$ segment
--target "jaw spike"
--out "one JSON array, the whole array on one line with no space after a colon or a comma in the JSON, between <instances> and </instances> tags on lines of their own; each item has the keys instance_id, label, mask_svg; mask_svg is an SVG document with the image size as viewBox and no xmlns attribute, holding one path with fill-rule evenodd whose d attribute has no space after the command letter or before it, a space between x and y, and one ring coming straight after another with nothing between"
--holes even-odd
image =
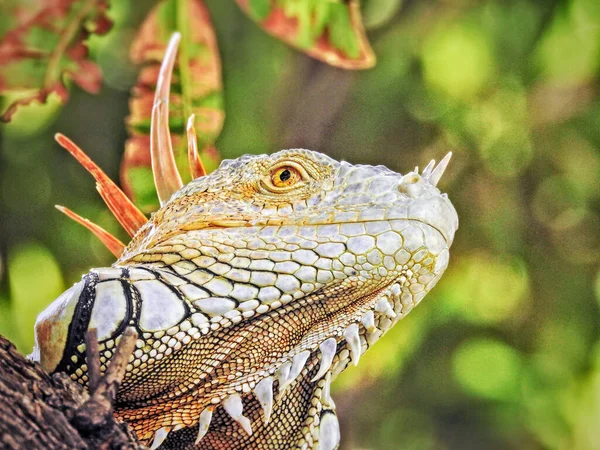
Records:
<instances>
[{"instance_id":1,"label":"jaw spike","mask_svg":"<svg viewBox=\"0 0 600 450\"><path fill-rule=\"evenodd\" d=\"M214 405L210 405L204 409L200 415L199 420L199 429L197 437L195 441L195 445L199 444L199 443L208 431L212 418L215 407Z\"/></svg>"},{"instance_id":2,"label":"jaw spike","mask_svg":"<svg viewBox=\"0 0 600 450\"><path fill-rule=\"evenodd\" d=\"M421 175L423 177L421 178L427 179L431 174L431 173L435 166L435 160L431 160L427 166L424 169Z\"/></svg>"},{"instance_id":3,"label":"jaw spike","mask_svg":"<svg viewBox=\"0 0 600 450\"><path fill-rule=\"evenodd\" d=\"M327 407L335 408L335 405L331 396L331 384L332 372L328 371L325 377L324 383L322 388L321 399L322 404Z\"/></svg>"},{"instance_id":4,"label":"jaw spike","mask_svg":"<svg viewBox=\"0 0 600 450\"><path fill-rule=\"evenodd\" d=\"M278 400L281 399L287 386L289 385L291 381L289 376L291 371L292 363L288 361L282 364L276 371L277 377L279 383L278 390L279 390L278 395Z\"/></svg>"},{"instance_id":5,"label":"jaw spike","mask_svg":"<svg viewBox=\"0 0 600 450\"><path fill-rule=\"evenodd\" d=\"M432 171L429 177L429 181L433 186L437 186L437 184L441 178L452 156L452 152L449 152Z\"/></svg>"},{"instance_id":6,"label":"jaw spike","mask_svg":"<svg viewBox=\"0 0 600 450\"><path fill-rule=\"evenodd\" d=\"M150 450L157 450L167 437L169 433L170 429L166 427L163 427L156 431L154 439L152 444L150 448Z\"/></svg>"},{"instance_id":7,"label":"jaw spike","mask_svg":"<svg viewBox=\"0 0 600 450\"><path fill-rule=\"evenodd\" d=\"M79 147L64 135L57 133L54 138L61 146L74 156L77 160L95 179L97 183L97 188L101 196L113 214L130 236L133 236L148 220L141 211L137 208L125 194Z\"/></svg>"},{"instance_id":8,"label":"jaw spike","mask_svg":"<svg viewBox=\"0 0 600 450\"><path fill-rule=\"evenodd\" d=\"M374 314L372 310L368 310L370 311L365 312L361 319L361 324L364 326L368 333L372 333L376 331L377 329L375 325L374 316Z\"/></svg>"},{"instance_id":9,"label":"jaw spike","mask_svg":"<svg viewBox=\"0 0 600 450\"><path fill-rule=\"evenodd\" d=\"M122 242L98 225L92 222L88 219L82 217L65 207L59 205L55 205L56 209L63 213L68 217L86 228L94 234L107 248L115 257L119 258L125 249L125 246Z\"/></svg>"},{"instance_id":10,"label":"jaw spike","mask_svg":"<svg viewBox=\"0 0 600 450\"><path fill-rule=\"evenodd\" d=\"M334 450L339 448L340 439L341 439L339 422L334 411L330 410L326 410L322 412L319 436L319 448L323 450Z\"/></svg>"},{"instance_id":11,"label":"jaw spike","mask_svg":"<svg viewBox=\"0 0 600 450\"><path fill-rule=\"evenodd\" d=\"M191 174L193 179L195 179L206 175L206 171L199 156L198 151L196 134L194 126L195 120L195 116L193 113L189 118L187 124L188 155L188 161Z\"/></svg>"},{"instance_id":12,"label":"jaw spike","mask_svg":"<svg viewBox=\"0 0 600 450\"><path fill-rule=\"evenodd\" d=\"M386 297L382 297L377 303L375 307L375 311L379 312L385 315L390 318L394 318L397 316L389 302L387 298Z\"/></svg>"},{"instance_id":13,"label":"jaw spike","mask_svg":"<svg viewBox=\"0 0 600 450\"><path fill-rule=\"evenodd\" d=\"M322 377L328 372L330 368L336 353L337 347L337 343L335 338L329 338L320 344L321 360L319 371L317 373L312 379L311 382L315 382Z\"/></svg>"},{"instance_id":14,"label":"jaw spike","mask_svg":"<svg viewBox=\"0 0 600 450\"><path fill-rule=\"evenodd\" d=\"M357 366L362 352L359 331L357 324L350 324L344 332L344 337L350 350L350 355L352 363Z\"/></svg>"},{"instance_id":15,"label":"jaw spike","mask_svg":"<svg viewBox=\"0 0 600 450\"><path fill-rule=\"evenodd\" d=\"M264 414L264 422L266 425L269 421L271 415L273 404L273 377L267 377L258 383L255 388L255 395L259 402L263 410Z\"/></svg>"},{"instance_id":16,"label":"jaw spike","mask_svg":"<svg viewBox=\"0 0 600 450\"><path fill-rule=\"evenodd\" d=\"M242 414L243 410L243 405L242 400L239 394L233 394L226 398L223 402L223 406L225 410L232 418L235 421L239 424L248 436L252 436L252 428L250 420Z\"/></svg>"},{"instance_id":17,"label":"jaw spike","mask_svg":"<svg viewBox=\"0 0 600 450\"><path fill-rule=\"evenodd\" d=\"M152 169L157 193L161 206L167 202L173 193L180 189L183 185L180 175L176 166L171 140L168 121L169 117L169 100L171 79L176 57L177 48L181 37L181 33L174 33L169 42L159 73L152 112L150 138L151 157Z\"/></svg>"}]
</instances>

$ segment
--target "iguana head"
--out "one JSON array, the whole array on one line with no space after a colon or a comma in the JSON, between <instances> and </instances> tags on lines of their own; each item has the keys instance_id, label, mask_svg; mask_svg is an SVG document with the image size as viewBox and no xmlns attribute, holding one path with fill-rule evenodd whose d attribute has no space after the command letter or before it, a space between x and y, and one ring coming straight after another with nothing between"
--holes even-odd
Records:
<instances>
[{"instance_id":1,"label":"iguana head","mask_svg":"<svg viewBox=\"0 0 600 450\"><path fill-rule=\"evenodd\" d=\"M113 267L93 270L52 304L36 323L38 357L48 371L63 370L84 385L87 381L82 333L91 326L98 329L103 370L125 326L135 325L140 336L117 399L116 414L130 424L142 441L173 448L198 444L198 448L245 448L268 449L310 448L333 449L339 444L339 428L329 390L330 382L351 363L357 364L361 355L428 294L448 265L449 249L459 222L451 202L436 186L448 162L448 156L437 167L432 162L420 175L417 169L402 176L382 166L351 165L309 150L291 149L269 155L247 156L225 162L213 173L193 181L176 192L139 231Z\"/></svg>"},{"instance_id":2,"label":"iguana head","mask_svg":"<svg viewBox=\"0 0 600 450\"><path fill-rule=\"evenodd\" d=\"M234 160L226 160L209 176L196 179L174 194L168 203L156 213L134 238L118 262L140 261L143 254L156 253L158 246L173 239L185 239L186 232L207 229L229 229L265 226L304 226L309 227L328 226L332 233L339 234L340 230L334 231L335 225L383 220L399 219L420 221L436 228L450 244L457 225L457 218L447 197L435 187L448 162L450 154L434 171L433 162L421 176L417 169L403 176L382 166L367 166L338 162L320 153L302 149L292 149L278 152L272 155L246 155Z\"/></svg>"}]
</instances>

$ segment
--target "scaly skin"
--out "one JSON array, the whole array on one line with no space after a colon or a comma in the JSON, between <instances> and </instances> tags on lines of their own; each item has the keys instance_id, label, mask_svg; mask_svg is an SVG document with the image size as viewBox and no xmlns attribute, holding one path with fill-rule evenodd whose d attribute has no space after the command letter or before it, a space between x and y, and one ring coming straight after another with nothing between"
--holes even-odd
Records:
<instances>
[{"instance_id":1,"label":"scaly skin","mask_svg":"<svg viewBox=\"0 0 600 450\"><path fill-rule=\"evenodd\" d=\"M382 166L354 166L308 150L285 150L269 156L246 156L224 163L213 174L197 179L178 191L142 228L113 267L93 270L42 313L36 325L37 346L34 355L48 371L64 371L81 384L87 385L83 338L88 327L98 328L103 371L116 343L126 324L137 327L140 336L117 399L115 415L129 423L143 442L164 448L239 449L335 449L339 444L339 428L329 390L331 381L424 298L446 269L458 218L449 200L435 186L444 168L400 175Z\"/></svg>"}]
</instances>

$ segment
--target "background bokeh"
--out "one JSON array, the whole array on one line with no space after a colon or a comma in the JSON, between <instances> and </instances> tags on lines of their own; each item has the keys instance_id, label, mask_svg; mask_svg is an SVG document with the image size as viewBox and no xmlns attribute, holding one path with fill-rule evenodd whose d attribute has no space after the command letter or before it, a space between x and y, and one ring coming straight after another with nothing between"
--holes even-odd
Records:
<instances>
[{"instance_id":1,"label":"background bokeh","mask_svg":"<svg viewBox=\"0 0 600 450\"><path fill-rule=\"evenodd\" d=\"M363 8L369 39L379 59L375 69L351 73L326 66L266 35L230 1L207 0L220 46L223 67L226 123L217 145L224 159L294 147L307 147L355 163L382 164L402 173L453 150L455 156L441 183L458 210L461 222L446 275L426 300L337 381L334 393L342 425L343 449L600 449L600 2L596 0L545 1L539 0L364 0ZM109 35L91 39L92 54L104 72L105 82L99 95L90 95L74 87L65 107L51 97L48 105L23 108L11 124L1 127L0 172L0 333L11 339L24 354L32 350L34 317L92 266L109 266L114 259L90 233L52 208L55 203L66 205L127 240L96 193L92 179L51 137L59 130L77 142L115 180L126 136L129 90L136 80L136 69L128 61L128 44L152 2L115 2L110 12L116 23Z\"/></svg>"}]
</instances>

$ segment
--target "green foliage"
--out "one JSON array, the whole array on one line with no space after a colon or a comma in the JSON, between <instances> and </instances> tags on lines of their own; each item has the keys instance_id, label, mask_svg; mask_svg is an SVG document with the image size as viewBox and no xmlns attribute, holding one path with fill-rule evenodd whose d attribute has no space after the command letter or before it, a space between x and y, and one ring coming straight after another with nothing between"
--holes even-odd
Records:
<instances>
[{"instance_id":1,"label":"green foliage","mask_svg":"<svg viewBox=\"0 0 600 450\"><path fill-rule=\"evenodd\" d=\"M350 74L316 62L273 39L242 15L232 1L206 0L217 33L223 73L224 103L207 99L203 106L225 109L228 118L216 144L225 159L304 145L354 163L384 164L402 173L453 150L455 156L440 186L454 202L461 220L447 273L431 294L363 357L359 366L348 370L334 383L335 397L342 420L344 448L410 449L498 448L599 450L600 410L600 56L600 7L596 0L549 1L515 0L416 2L365 0L363 14L378 61L372 70ZM91 267L109 266L114 258L83 229L58 215L52 204L67 204L125 240L95 194L93 182L50 138L57 130L74 138L113 179L117 180L127 133L124 123L131 87L136 81L126 50L154 2L147 1L134 8L116 1L109 13L115 29L90 41L90 52L103 69L105 86L98 97L74 89L71 100L61 109L56 103L30 110L24 107L3 130L0 156L0 332L15 341L23 353L31 352L35 314ZM271 14L273 2L248 0L254 21ZM330 17L320 9L312 25L323 30ZM354 44L341 32L330 38L351 49Z\"/></svg>"},{"instance_id":2,"label":"green foliage","mask_svg":"<svg viewBox=\"0 0 600 450\"><path fill-rule=\"evenodd\" d=\"M460 99L471 99L487 86L494 72L494 58L489 38L482 25L473 21L465 21L464 23L456 22L449 25L443 24L433 30L426 40L423 51L423 66L425 78L429 85L452 97Z\"/></svg>"},{"instance_id":3,"label":"green foliage","mask_svg":"<svg viewBox=\"0 0 600 450\"><path fill-rule=\"evenodd\" d=\"M519 384L521 373L521 358L515 349L501 342L490 339L472 339L456 349L453 359L453 371L456 379L467 393L487 399L507 401L516 401L519 395Z\"/></svg>"},{"instance_id":4,"label":"green foliage","mask_svg":"<svg viewBox=\"0 0 600 450\"><path fill-rule=\"evenodd\" d=\"M15 339L22 349L33 348L33 336L31 332L38 314L55 298L64 290L64 285L61 272L53 255L44 246L31 242L24 245L14 247L8 255L7 271L9 287L11 295L11 308L9 314L14 325L12 330L15 334Z\"/></svg>"},{"instance_id":5,"label":"green foliage","mask_svg":"<svg viewBox=\"0 0 600 450\"><path fill-rule=\"evenodd\" d=\"M358 58L360 51L359 44L355 35L352 29L350 14L346 6L341 4L331 4L328 15L329 19L329 36L334 47L339 49L350 58Z\"/></svg>"},{"instance_id":6,"label":"green foliage","mask_svg":"<svg viewBox=\"0 0 600 450\"><path fill-rule=\"evenodd\" d=\"M249 0L248 2L249 12L252 17L257 20L263 20L267 18L271 11L272 6L270 0Z\"/></svg>"}]
</instances>

